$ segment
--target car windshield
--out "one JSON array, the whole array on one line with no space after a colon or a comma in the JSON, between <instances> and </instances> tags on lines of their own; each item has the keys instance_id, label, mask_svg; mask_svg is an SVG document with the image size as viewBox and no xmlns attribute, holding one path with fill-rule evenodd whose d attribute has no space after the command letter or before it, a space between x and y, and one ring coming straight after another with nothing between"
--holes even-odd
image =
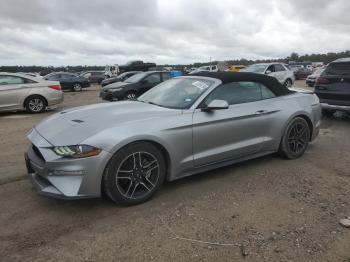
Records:
<instances>
[{"instance_id":1,"label":"car windshield","mask_svg":"<svg viewBox=\"0 0 350 262\"><path fill-rule=\"evenodd\" d=\"M266 69L266 65L258 64L255 64L251 65L246 68L241 70L243 72L247 72L260 73L264 73L265 69Z\"/></svg>"},{"instance_id":2,"label":"car windshield","mask_svg":"<svg viewBox=\"0 0 350 262\"><path fill-rule=\"evenodd\" d=\"M121 74L116 77L116 78L120 79L127 78L127 76L131 73L129 72L125 72Z\"/></svg>"},{"instance_id":3,"label":"car windshield","mask_svg":"<svg viewBox=\"0 0 350 262\"><path fill-rule=\"evenodd\" d=\"M138 82L146 76L149 74L147 73L139 73L137 74L136 74L130 77L126 80L123 82L130 83L136 83Z\"/></svg>"},{"instance_id":4,"label":"car windshield","mask_svg":"<svg viewBox=\"0 0 350 262\"><path fill-rule=\"evenodd\" d=\"M181 109L186 109L190 108L193 104L214 82L209 80L200 79L194 78L176 78L169 80L162 83L153 88L138 98L138 101L149 103L168 108Z\"/></svg>"},{"instance_id":5,"label":"car windshield","mask_svg":"<svg viewBox=\"0 0 350 262\"><path fill-rule=\"evenodd\" d=\"M324 71L324 68L319 68L315 70L314 74L319 75Z\"/></svg>"}]
</instances>

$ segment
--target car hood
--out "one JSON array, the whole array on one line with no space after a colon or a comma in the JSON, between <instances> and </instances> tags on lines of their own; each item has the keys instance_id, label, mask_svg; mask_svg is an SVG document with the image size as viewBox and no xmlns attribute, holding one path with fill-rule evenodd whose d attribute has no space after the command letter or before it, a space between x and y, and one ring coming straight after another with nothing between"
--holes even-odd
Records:
<instances>
[{"instance_id":1,"label":"car hood","mask_svg":"<svg viewBox=\"0 0 350 262\"><path fill-rule=\"evenodd\" d=\"M319 76L316 74L311 74L306 78L317 78Z\"/></svg>"},{"instance_id":2,"label":"car hood","mask_svg":"<svg viewBox=\"0 0 350 262\"><path fill-rule=\"evenodd\" d=\"M66 145L75 145L98 133L107 129L125 125L133 124L147 120L160 118L183 113L179 110L169 109L145 103L134 101L121 101L123 102L105 103L97 104L75 108L52 115L34 127L38 133L50 143L55 146Z\"/></svg>"},{"instance_id":3,"label":"car hood","mask_svg":"<svg viewBox=\"0 0 350 262\"><path fill-rule=\"evenodd\" d=\"M121 87L128 85L131 85L131 83L123 82L114 82L116 83L112 83L108 85L107 84L104 88L103 86L104 91L106 89L113 89Z\"/></svg>"}]
</instances>

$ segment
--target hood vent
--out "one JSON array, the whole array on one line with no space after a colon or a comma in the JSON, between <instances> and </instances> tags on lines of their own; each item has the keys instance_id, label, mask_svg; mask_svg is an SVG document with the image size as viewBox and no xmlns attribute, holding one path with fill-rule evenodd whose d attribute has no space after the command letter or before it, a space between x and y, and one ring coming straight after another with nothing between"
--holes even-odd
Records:
<instances>
[{"instance_id":1,"label":"hood vent","mask_svg":"<svg viewBox=\"0 0 350 262\"><path fill-rule=\"evenodd\" d=\"M70 121L78 123L83 123L84 121L83 120L75 119Z\"/></svg>"}]
</instances>

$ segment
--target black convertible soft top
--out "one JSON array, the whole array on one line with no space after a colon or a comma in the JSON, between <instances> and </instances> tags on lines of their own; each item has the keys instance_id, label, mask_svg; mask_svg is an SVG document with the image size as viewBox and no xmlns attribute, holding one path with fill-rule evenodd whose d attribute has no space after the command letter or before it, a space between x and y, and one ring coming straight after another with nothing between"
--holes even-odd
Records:
<instances>
[{"instance_id":1,"label":"black convertible soft top","mask_svg":"<svg viewBox=\"0 0 350 262\"><path fill-rule=\"evenodd\" d=\"M215 78L221 80L224 84L226 83L242 81L247 81L258 82L263 84L271 90L275 95L280 96L286 95L294 92L290 90L281 84L280 84L276 78L262 74L259 74L247 72L238 72L234 73L230 72L200 72L188 76L199 76Z\"/></svg>"}]
</instances>

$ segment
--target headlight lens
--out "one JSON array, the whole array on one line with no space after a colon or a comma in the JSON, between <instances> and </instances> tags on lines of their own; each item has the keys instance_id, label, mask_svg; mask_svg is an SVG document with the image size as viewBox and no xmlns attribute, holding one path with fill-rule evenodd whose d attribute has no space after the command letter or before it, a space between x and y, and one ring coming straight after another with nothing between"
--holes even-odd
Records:
<instances>
[{"instance_id":1,"label":"headlight lens","mask_svg":"<svg viewBox=\"0 0 350 262\"><path fill-rule=\"evenodd\" d=\"M101 149L92 146L86 145L71 145L69 146L61 146L53 147L52 149L58 156L72 158L82 158L94 156L100 154L101 150Z\"/></svg>"},{"instance_id":2,"label":"headlight lens","mask_svg":"<svg viewBox=\"0 0 350 262\"><path fill-rule=\"evenodd\" d=\"M122 90L124 88L118 88L114 89L110 89L111 92L118 92Z\"/></svg>"}]
</instances>

